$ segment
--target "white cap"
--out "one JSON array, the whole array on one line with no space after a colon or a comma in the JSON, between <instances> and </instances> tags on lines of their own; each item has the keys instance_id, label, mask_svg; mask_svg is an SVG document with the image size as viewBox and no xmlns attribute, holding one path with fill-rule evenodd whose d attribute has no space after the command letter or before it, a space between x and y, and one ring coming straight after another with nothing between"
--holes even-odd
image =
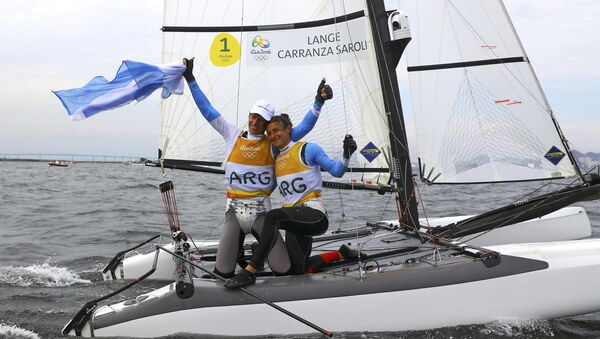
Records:
<instances>
[{"instance_id":1,"label":"white cap","mask_svg":"<svg viewBox=\"0 0 600 339\"><path fill-rule=\"evenodd\" d=\"M270 102L263 100L258 100L253 106L250 110L250 113L254 113L258 114L262 117L267 121L270 121L273 116L275 112L275 108L274 107Z\"/></svg>"}]
</instances>

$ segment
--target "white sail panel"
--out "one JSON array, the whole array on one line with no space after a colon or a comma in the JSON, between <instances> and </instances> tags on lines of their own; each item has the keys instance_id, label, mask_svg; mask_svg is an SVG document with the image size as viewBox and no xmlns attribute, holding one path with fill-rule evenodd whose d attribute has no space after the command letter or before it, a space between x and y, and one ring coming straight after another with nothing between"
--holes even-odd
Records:
<instances>
[{"instance_id":1,"label":"white sail panel","mask_svg":"<svg viewBox=\"0 0 600 339\"><path fill-rule=\"evenodd\" d=\"M417 135L419 156L423 178L438 183L465 183L531 180L575 176L576 171L568 156L542 91L501 2L497 1L449 0L428 0L424 1L401 1L401 8L409 14L413 39L407 49L407 59Z\"/></svg>"},{"instance_id":2,"label":"white sail panel","mask_svg":"<svg viewBox=\"0 0 600 339\"><path fill-rule=\"evenodd\" d=\"M295 124L299 123L313 103L317 87L323 76L334 90L334 98L326 102L316 126L304 139L322 146L331 157L341 158L343 135L352 133L360 149L370 142L381 151L387 151L389 147L387 120L383 110L383 101L368 17L361 13L365 7L364 1L311 1L310 5L295 1L165 1L165 27L179 27L173 30L199 30L191 32L165 32L163 62L172 62L187 57L196 56L194 72L199 85L216 109L229 121L242 128L246 128L248 110L257 99L264 99L273 103L278 113L288 113ZM222 138L202 117L188 92L184 95L163 101L162 108L160 147L165 159L220 162L225 160L225 146ZM357 152L351 165L358 167L389 167L383 155L378 156L371 162ZM335 23L322 21L351 14L351 19ZM303 28L293 27L288 23L300 23Z\"/></svg>"}]
</instances>

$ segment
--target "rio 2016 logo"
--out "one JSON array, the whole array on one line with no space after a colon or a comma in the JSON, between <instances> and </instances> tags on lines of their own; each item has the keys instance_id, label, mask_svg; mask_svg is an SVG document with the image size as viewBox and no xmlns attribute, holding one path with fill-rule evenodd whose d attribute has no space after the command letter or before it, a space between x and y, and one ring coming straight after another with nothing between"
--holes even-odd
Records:
<instances>
[{"instance_id":1,"label":"rio 2016 logo","mask_svg":"<svg viewBox=\"0 0 600 339\"><path fill-rule=\"evenodd\" d=\"M256 47L267 48L271 45L270 44L269 40L265 39L262 36L258 35L257 35L253 38L252 43L252 47Z\"/></svg>"}]
</instances>

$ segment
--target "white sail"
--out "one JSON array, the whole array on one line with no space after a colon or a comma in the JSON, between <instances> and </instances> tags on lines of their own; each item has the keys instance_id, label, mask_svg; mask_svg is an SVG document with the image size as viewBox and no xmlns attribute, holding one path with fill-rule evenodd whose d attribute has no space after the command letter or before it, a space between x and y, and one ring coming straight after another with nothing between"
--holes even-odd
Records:
<instances>
[{"instance_id":1,"label":"white sail","mask_svg":"<svg viewBox=\"0 0 600 339\"><path fill-rule=\"evenodd\" d=\"M417 0L400 2L400 8L409 15L413 39L407 49L407 59L417 135L420 164L423 177L436 183L465 183L530 180L575 176L576 170L561 139L550 108L502 3L498 0Z\"/></svg>"},{"instance_id":2,"label":"white sail","mask_svg":"<svg viewBox=\"0 0 600 339\"><path fill-rule=\"evenodd\" d=\"M277 113L288 113L295 124L299 123L313 103L317 87L323 76L334 90L334 98L326 102L315 128L304 139L321 145L331 157L340 159L342 150L342 141L346 133L352 133L360 150L370 143L377 148L364 153L377 155L371 162L358 152L350 164L354 167L388 168L385 158L381 153L389 148L388 130L371 31L364 1L317 0L307 1L195 1L165 1L163 62L173 62L186 57L195 57L194 73L199 85L214 106L228 121L245 129L249 109L256 100L263 99L273 103ZM162 107L160 147L165 159L192 161L221 162L225 160L225 145L221 137L202 117L188 91L182 96L163 101Z\"/></svg>"}]
</instances>

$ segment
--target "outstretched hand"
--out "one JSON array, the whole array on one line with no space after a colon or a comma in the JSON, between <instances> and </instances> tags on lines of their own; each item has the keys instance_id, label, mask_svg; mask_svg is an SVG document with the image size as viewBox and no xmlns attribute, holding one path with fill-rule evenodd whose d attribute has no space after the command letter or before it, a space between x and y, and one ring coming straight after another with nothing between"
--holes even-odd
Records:
<instances>
[{"instance_id":1,"label":"outstretched hand","mask_svg":"<svg viewBox=\"0 0 600 339\"><path fill-rule=\"evenodd\" d=\"M183 77L189 82L195 79L193 73L193 66L195 57L190 58L192 59L183 58L183 63L186 67L186 69L183 74Z\"/></svg>"},{"instance_id":2,"label":"outstretched hand","mask_svg":"<svg viewBox=\"0 0 600 339\"><path fill-rule=\"evenodd\" d=\"M350 156L356 151L357 147L357 145L355 141L352 136L353 135L347 134L344 139L343 144L343 148L344 152L343 153L343 157L346 159L350 159Z\"/></svg>"},{"instance_id":3,"label":"outstretched hand","mask_svg":"<svg viewBox=\"0 0 600 339\"><path fill-rule=\"evenodd\" d=\"M327 100L331 99L333 96L333 92L331 87L330 86L326 84L326 80L327 79L323 78L320 83L317 90L317 94L315 98L316 101L322 104Z\"/></svg>"}]
</instances>

